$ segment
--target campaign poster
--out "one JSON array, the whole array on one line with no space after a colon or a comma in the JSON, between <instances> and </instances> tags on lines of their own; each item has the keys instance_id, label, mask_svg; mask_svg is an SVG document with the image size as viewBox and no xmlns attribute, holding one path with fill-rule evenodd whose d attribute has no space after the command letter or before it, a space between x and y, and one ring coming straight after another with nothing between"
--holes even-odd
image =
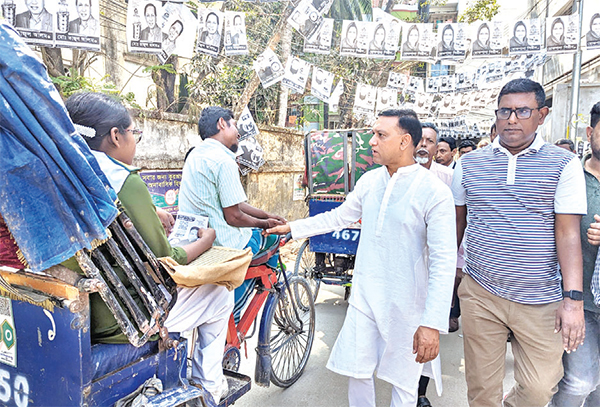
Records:
<instances>
[{"instance_id":1,"label":"campaign poster","mask_svg":"<svg viewBox=\"0 0 600 407\"><path fill-rule=\"evenodd\" d=\"M584 27L589 27L589 32L588 30L585 36L585 43L588 50L596 49L600 49L600 11L592 14L589 20L584 18Z\"/></svg>"},{"instance_id":2,"label":"campaign poster","mask_svg":"<svg viewBox=\"0 0 600 407\"><path fill-rule=\"evenodd\" d=\"M409 79L408 84L405 89L405 92L414 94L415 93L425 93L424 90L424 79L420 77L410 76Z\"/></svg>"},{"instance_id":3,"label":"campaign poster","mask_svg":"<svg viewBox=\"0 0 600 407\"><path fill-rule=\"evenodd\" d=\"M579 29L579 14L575 14L571 15L555 17L546 19L546 51L550 54L572 53L577 51L580 36Z\"/></svg>"},{"instance_id":4,"label":"campaign poster","mask_svg":"<svg viewBox=\"0 0 600 407\"><path fill-rule=\"evenodd\" d=\"M444 24L440 24L438 28L438 36L437 55L439 59L464 59L466 54L467 38L466 32L467 30L467 25L463 23L446 23Z\"/></svg>"},{"instance_id":5,"label":"campaign poster","mask_svg":"<svg viewBox=\"0 0 600 407\"><path fill-rule=\"evenodd\" d=\"M64 0L58 5L55 46L60 47L68 47L96 51L100 51L99 0Z\"/></svg>"},{"instance_id":6,"label":"campaign poster","mask_svg":"<svg viewBox=\"0 0 600 407\"><path fill-rule=\"evenodd\" d=\"M532 19L530 20L520 20L515 23L510 31L512 36L509 42L509 54L512 55L525 54L534 51L541 51L541 36L540 19Z\"/></svg>"},{"instance_id":7,"label":"campaign poster","mask_svg":"<svg viewBox=\"0 0 600 407\"><path fill-rule=\"evenodd\" d=\"M455 107L453 103L455 96L453 93L446 93L443 97L440 103L439 102L438 113L440 118L448 118L452 117L456 115L456 111Z\"/></svg>"},{"instance_id":8,"label":"campaign poster","mask_svg":"<svg viewBox=\"0 0 600 407\"><path fill-rule=\"evenodd\" d=\"M426 80L426 84L425 89L426 93L437 93L439 92L440 84L440 78L439 76L437 77L427 77Z\"/></svg>"},{"instance_id":9,"label":"campaign poster","mask_svg":"<svg viewBox=\"0 0 600 407\"><path fill-rule=\"evenodd\" d=\"M430 115L430 107L433 101L434 95L422 93L415 93L415 100L412 106L412 108L419 117L420 119L424 119Z\"/></svg>"},{"instance_id":10,"label":"campaign poster","mask_svg":"<svg viewBox=\"0 0 600 407\"><path fill-rule=\"evenodd\" d=\"M376 88L373 86L361 83L357 83L356 92L353 110L354 113L359 115L364 114L368 115L373 114L375 107L377 92Z\"/></svg>"},{"instance_id":11,"label":"campaign poster","mask_svg":"<svg viewBox=\"0 0 600 407\"><path fill-rule=\"evenodd\" d=\"M348 20L344 20L342 24L342 33L340 45L340 55L345 56L356 56L356 51L358 35L358 27L356 21Z\"/></svg>"},{"instance_id":12,"label":"campaign poster","mask_svg":"<svg viewBox=\"0 0 600 407\"><path fill-rule=\"evenodd\" d=\"M253 65L256 72L264 88L266 88L278 82L283 78L285 71L279 59L272 49L267 48L263 53L259 55Z\"/></svg>"},{"instance_id":13,"label":"campaign poster","mask_svg":"<svg viewBox=\"0 0 600 407\"><path fill-rule=\"evenodd\" d=\"M302 0L292 12L287 22L294 28L306 39L312 40L313 36L315 36L323 21L323 16L319 13L310 0Z\"/></svg>"},{"instance_id":14,"label":"campaign poster","mask_svg":"<svg viewBox=\"0 0 600 407\"><path fill-rule=\"evenodd\" d=\"M455 75L448 75L444 76L440 76L440 81L439 92L445 93L448 92L454 92L456 89L456 79Z\"/></svg>"},{"instance_id":15,"label":"campaign poster","mask_svg":"<svg viewBox=\"0 0 600 407\"><path fill-rule=\"evenodd\" d=\"M389 28L386 23L381 22L377 23L372 23L371 26L372 27L369 45L369 49L368 54L369 58L383 59L385 55L384 56L387 34Z\"/></svg>"},{"instance_id":16,"label":"campaign poster","mask_svg":"<svg viewBox=\"0 0 600 407\"><path fill-rule=\"evenodd\" d=\"M236 160L240 165L251 169L252 170L258 170L265 162L263 158L264 153L263 149L258 142L254 136L245 139L239 142L238 147L236 154ZM243 172L243 168L239 169L244 173Z\"/></svg>"},{"instance_id":17,"label":"campaign poster","mask_svg":"<svg viewBox=\"0 0 600 407\"><path fill-rule=\"evenodd\" d=\"M221 42L221 36L223 24L223 13L216 9L199 7L198 10L198 37L197 41L196 52L213 56L217 56L219 54Z\"/></svg>"},{"instance_id":18,"label":"campaign poster","mask_svg":"<svg viewBox=\"0 0 600 407\"><path fill-rule=\"evenodd\" d=\"M380 112L389 109L393 108L397 108L398 100L398 90L393 88L389 88L385 87L386 88L377 88L376 112Z\"/></svg>"},{"instance_id":19,"label":"campaign poster","mask_svg":"<svg viewBox=\"0 0 600 407\"><path fill-rule=\"evenodd\" d=\"M169 57L174 54L186 58L192 58L194 51L194 45L198 29L197 25L198 23L196 18L186 5L182 3L167 2L163 8L163 14L161 24L162 31L166 35L163 40L161 51L158 55L159 60L164 64Z\"/></svg>"},{"instance_id":20,"label":"campaign poster","mask_svg":"<svg viewBox=\"0 0 600 407\"><path fill-rule=\"evenodd\" d=\"M165 210L173 215L177 215L178 209L178 197L182 175L182 170L149 170L147 171L141 171L140 175L142 179L146 184L150 193L154 206L161 208Z\"/></svg>"},{"instance_id":21,"label":"campaign poster","mask_svg":"<svg viewBox=\"0 0 600 407\"><path fill-rule=\"evenodd\" d=\"M53 46L55 35L54 31L56 19L54 13L58 10L47 9L51 4L46 5L43 0L35 1L17 0L14 2L3 2L2 7L3 16L13 25L25 42L31 45L49 46ZM66 24L62 24L66 32L68 29L68 7L66 3L61 3L61 10L64 15L65 9L67 14Z\"/></svg>"},{"instance_id":22,"label":"campaign poster","mask_svg":"<svg viewBox=\"0 0 600 407\"><path fill-rule=\"evenodd\" d=\"M400 20L378 8L373 8L373 20L374 22L383 24L386 29L386 36L384 44L383 59L394 59L398 51L398 47L401 31L401 24Z\"/></svg>"},{"instance_id":23,"label":"campaign poster","mask_svg":"<svg viewBox=\"0 0 600 407\"><path fill-rule=\"evenodd\" d=\"M476 89L477 81L477 70L467 70L469 71L461 72L455 74L456 82L455 88L457 92L467 92Z\"/></svg>"},{"instance_id":24,"label":"campaign poster","mask_svg":"<svg viewBox=\"0 0 600 407\"><path fill-rule=\"evenodd\" d=\"M333 31L333 27L334 19L326 18L321 26L317 34L313 39L313 41L310 41L304 38L304 47L303 49L305 53L326 54L330 54L331 50L332 37Z\"/></svg>"},{"instance_id":25,"label":"campaign poster","mask_svg":"<svg viewBox=\"0 0 600 407\"><path fill-rule=\"evenodd\" d=\"M465 91L461 93L455 93L454 98L453 104L456 110L456 114L463 115L467 114L470 110L470 105L471 95Z\"/></svg>"},{"instance_id":26,"label":"campaign poster","mask_svg":"<svg viewBox=\"0 0 600 407\"><path fill-rule=\"evenodd\" d=\"M162 31L159 23L162 19L162 6L161 2L152 0L130 0L128 5L126 31L128 48L129 52L157 53L161 51L162 43L166 36Z\"/></svg>"},{"instance_id":27,"label":"campaign poster","mask_svg":"<svg viewBox=\"0 0 600 407\"><path fill-rule=\"evenodd\" d=\"M282 79L282 85L283 85L299 93L303 93L305 89L310 67L309 63L295 56L290 56L287 61L284 76Z\"/></svg>"},{"instance_id":28,"label":"campaign poster","mask_svg":"<svg viewBox=\"0 0 600 407\"><path fill-rule=\"evenodd\" d=\"M331 94L329 101L329 108L332 113L338 112L339 108L339 103L341 96L342 95L344 91L344 86L343 81L341 78L336 85L332 93Z\"/></svg>"},{"instance_id":29,"label":"campaign poster","mask_svg":"<svg viewBox=\"0 0 600 407\"><path fill-rule=\"evenodd\" d=\"M231 56L232 55L244 55L249 53L248 48L247 37L245 23L245 13L239 12L226 11L225 14L224 47L225 55Z\"/></svg>"},{"instance_id":30,"label":"campaign poster","mask_svg":"<svg viewBox=\"0 0 600 407\"><path fill-rule=\"evenodd\" d=\"M403 59L429 61L433 59L435 51L434 42L435 36L433 32L433 23L418 23L416 24L405 24L405 25L402 31L403 32L401 48L401 58Z\"/></svg>"},{"instance_id":31,"label":"campaign poster","mask_svg":"<svg viewBox=\"0 0 600 407\"><path fill-rule=\"evenodd\" d=\"M504 44L503 37L503 23L499 21L487 21L474 24L474 29L471 54L472 58L479 58L500 57L502 54L502 48Z\"/></svg>"},{"instance_id":32,"label":"campaign poster","mask_svg":"<svg viewBox=\"0 0 600 407\"><path fill-rule=\"evenodd\" d=\"M397 89L401 91L407 86L409 80L409 76L405 74L404 74L391 71L390 70L388 78L387 87L389 87Z\"/></svg>"},{"instance_id":33,"label":"campaign poster","mask_svg":"<svg viewBox=\"0 0 600 407\"><path fill-rule=\"evenodd\" d=\"M259 133L258 128L247 105L243 110L237 122L238 134L239 132L238 138L240 141L246 138L255 136Z\"/></svg>"},{"instance_id":34,"label":"campaign poster","mask_svg":"<svg viewBox=\"0 0 600 407\"><path fill-rule=\"evenodd\" d=\"M312 6L322 15L323 15L328 12L333 2L333 0L312 0Z\"/></svg>"},{"instance_id":35,"label":"campaign poster","mask_svg":"<svg viewBox=\"0 0 600 407\"><path fill-rule=\"evenodd\" d=\"M331 95L334 78L334 74L330 72L324 70L314 65L312 72L311 89L311 94L324 102L329 104Z\"/></svg>"}]
</instances>

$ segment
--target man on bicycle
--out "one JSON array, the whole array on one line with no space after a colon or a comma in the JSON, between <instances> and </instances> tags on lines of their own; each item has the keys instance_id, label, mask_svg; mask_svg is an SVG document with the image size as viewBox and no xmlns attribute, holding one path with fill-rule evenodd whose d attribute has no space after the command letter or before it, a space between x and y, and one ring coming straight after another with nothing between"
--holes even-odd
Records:
<instances>
[{"instance_id":1,"label":"man on bicycle","mask_svg":"<svg viewBox=\"0 0 600 407\"><path fill-rule=\"evenodd\" d=\"M232 111L221 107L211 106L202 110L198 124L198 131L203 142L190 153L184 165L179 195L179 207L181 211L208 217L210 227L216 231L215 245L239 249L250 247L255 255L268 249L277 243L275 238L262 236L262 230L286 223L282 217L273 215L249 205L240 179L238 166L235 160L235 153L238 147L238 132ZM255 282L253 279L246 281L235 290L234 316L237 323L246 302L253 290ZM266 263L273 267L277 267L278 256L274 256Z\"/></svg>"},{"instance_id":2,"label":"man on bicycle","mask_svg":"<svg viewBox=\"0 0 600 407\"><path fill-rule=\"evenodd\" d=\"M390 109L381 112L373 128L373 136L370 142L374 162L383 165L363 175L342 205L329 212L269 229L266 232L284 234L292 231L292 238L303 238L336 230L362 219L362 228L353 277L353 290L344 324L333 348L327 366L330 370L349 377L349 406L371 407L376 405L375 397L374 374L393 385L392 406L414 407L417 403L417 387L424 363L433 360L439 352L439 334L447 332L456 261L456 234L453 201L450 189L432 173L414 161L414 152L422 136L421 123L401 110Z\"/></svg>"}]
</instances>

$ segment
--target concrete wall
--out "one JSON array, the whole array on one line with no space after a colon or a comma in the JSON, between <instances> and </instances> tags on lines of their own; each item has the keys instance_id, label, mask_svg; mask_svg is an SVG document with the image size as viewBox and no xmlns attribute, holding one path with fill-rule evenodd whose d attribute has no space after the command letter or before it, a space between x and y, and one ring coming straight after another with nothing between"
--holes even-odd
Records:
<instances>
[{"instance_id":1,"label":"concrete wall","mask_svg":"<svg viewBox=\"0 0 600 407\"><path fill-rule=\"evenodd\" d=\"M571 103L571 84L557 84L554 88L553 107L551 115L551 127L550 131L551 137L550 141L554 141L560 138L566 138L566 131L568 124L568 108ZM578 130L576 135L569 134L569 138L575 142L580 141L585 141L586 137L585 128L589 125L590 115L590 111L593 105L600 101L600 83L590 84L582 84L580 85L579 108L579 115Z\"/></svg>"},{"instance_id":2,"label":"concrete wall","mask_svg":"<svg viewBox=\"0 0 600 407\"><path fill-rule=\"evenodd\" d=\"M303 135L293 130L271 127L260 127L260 134L256 137L264 150L265 163L258 172L253 172L241 178L250 204L261 209L283 216L289 220L305 217L307 213L307 207L304 201L293 201L292 197L295 178L304 171L303 145ZM144 131L143 140L138 144L134 165L147 169L182 169L185 153L192 147L202 142L197 133L196 119L177 114L146 112L132 112L135 117L137 127Z\"/></svg>"}]
</instances>

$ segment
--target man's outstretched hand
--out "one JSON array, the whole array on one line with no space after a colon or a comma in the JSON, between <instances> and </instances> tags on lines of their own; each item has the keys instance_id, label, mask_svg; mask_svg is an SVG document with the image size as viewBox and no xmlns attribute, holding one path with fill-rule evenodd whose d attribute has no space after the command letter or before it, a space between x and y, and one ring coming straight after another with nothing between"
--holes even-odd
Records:
<instances>
[{"instance_id":1,"label":"man's outstretched hand","mask_svg":"<svg viewBox=\"0 0 600 407\"><path fill-rule=\"evenodd\" d=\"M284 225L280 225L269 228L266 230L266 234L270 234L285 235L291 232L291 229L289 224L282 224Z\"/></svg>"}]
</instances>

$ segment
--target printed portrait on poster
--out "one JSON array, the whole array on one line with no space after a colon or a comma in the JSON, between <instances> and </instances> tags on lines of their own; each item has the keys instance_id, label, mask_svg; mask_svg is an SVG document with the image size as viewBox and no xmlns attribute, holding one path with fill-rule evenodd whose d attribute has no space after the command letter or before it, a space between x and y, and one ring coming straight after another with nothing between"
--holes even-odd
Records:
<instances>
[{"instance_id":1,"label":"printed portrait on poster","mask_svg":"<svg viewBox=\"0 0 600 407\"><path fill-rule=\"evenodd\" d=\"M224 49L226 55L241 55L248 54L248 50L247 37L245 23L245 13L237 12L225 11Z\"/></svg>"},{"instance_id":2,"label":"printed portrait on poster","mask_svg":"<svg viewBox=\"0 0 600 407\"><path fill-rule=\"evenodd\" d=\"M223 15L219 10L207 8L199 7L198 12L198 35L196 51L199 53L215 56L219 54L221 42L221 36L223 24Z\"/></svg>"},{"instance_id":3,"label":"printed portrait on poster","mask_svg":"<svg viewBox=\"0 0 600 407\"><path fill-rule=\"evenodd\" d=\"M474 25L475 31L473 36L471 58L487 58L491 56L498 57L502 55L502 49L504 42L502 38L503 33L502 23L499 21L490 21L486 22L480 22Z\"/></svg>"},{"instance_id":4,"label":"printed portrait on poster","mask_svg":"<svg viewBox=\"0 0 600 407\"><path fill-rule=\"evenodd\" d=\"M326 103L330 103L330 99L334 78L334 74L315 66L312 71L311 94Z\"/></svg>"},{"instance_id":5,"label":"printed portrait on poster","mask_svg":"<svg viewBox=\"0 0 600 407\"><path fill-rule=\"evenodd\" d=\"M294 28L306 39L312 40L313 36L317 33L323 21L323 16L319 13L310 0L302 0L292 12L287 22Z\"/></svg>"},{"instance_id":6,"label":"printed portrait on poster","mask_svg":"<svg viewBox=\"0 0 600 407\"><path fill-rule=\"evenodd\" d=\"M158 22L162 20L162 6L160 2L156 1L152 1L130 0L128 6L128 14L126 27L128 48L129 52L159 53L161 49L162 43L168 36L163 32Z\"/></svg>"},{"instance_id":7,"label":"printed portrait on poster","mask_svg":"<svg viewBox=\"0 0 600 407\"><path fill-rule=\"evenodd\" d=\"M586 34L585 39L586 46L588 50L595 49L600 49L600 12L592 14L589 20L589 25L584 25L590 28Z\"/></svg>"},{"instance_id":8,"label":"printed portrait on poster","mask_svg":"<svg viewBox=\"0 0 600 407\"><path fill-rule=\"evenodd\" d=\"M303 49L305 53L330 54L331 48L333 28L334 19L325 18L316 36L313 37L313 41L310 41L304 38L304 47Z\"/></svg>"},{"instance_id":9,"label":"printed portrait on poster","mask_svg":"<svg viewBox=\"0 0 600 407\"><path fill-rule=\"evenodd\" d=\"M262 54L258 55L257 59L254 63L254 68L264 88L266 88L278 82L283 78L285 71L279 59L272 49L267 48Z\"/></svg>"},{"instance_id":10,"label":"printed portrait on poster","mask_svg":"<svg viewBox=\"0 0 600 407\"><path fill-rule=\"evenodd\" d=\"M515 23L512 29L512 36L509 42L509 54L512 55L524 54L533 51L537 51L541 50L541 36L539 20L537 19L532 19L530 20L520 20Z\"/></svg>"},{"instance_id":11,"label":"printed portrait on poster","mask_svg":"<svg viewBox=\"0 0 600 407\"><path fill-rule=\"evenodd\" d=\"M259 133L258 128L247 105L243 110L237 122L237 126L239 134L237 138L241 141L249 137L254 137Z\"/></svg>"},{"instance_id":12,"label":"printed portrait on poster","mask_svg":"<svg viewBox=\"0 0 600 407\"><path fill-rule=\"evenodd\" d=\"M342 34L340 46L340 55L345 56L355 56L357 44L358 35L358 31L357 22L349 20L344 20L342 24Z\"/></svg>"},{"instance_id":13,"label":"printed portrait on poster","mask_svg":"<svg viewBox=\"0 0 600 407\"><path fill-rule=\"evenodd\" d=\"M48 9L52 4L43 0L18 0L15 2L3 2L2 7L2 14L16 29L25 42L31 45L50 46L54 45L54 25L55 19L53 11ZM64 4L65 9L68 7Z\"/></svg>"},{"instance_id":14,"label":"printed portrait on poster","mask_svg":"<svg viewBox=\"0 0 600 407\"><path fill-rule=\"evenodd\" d=\"M377 88L377 99L375 112L380 112L387 109L393 108L397 108L398 102L398 90L393 88L389 88L385 87L386 88Z\"/></svg>"},{"instance_id":15,"label":"printed portrait on poster","mask_svg":"<svg viewBox=\"0 0 600 407\"><path fill-rule=\"evenodd\" d=\"M187 58L192 58L194 51L194 45L198 29L198 21L190 9L184 3L179 3L167 2L163 7L163 14L161 24L162 32L167 35L163 40L161 52L157 55L163 65L172 54Z\"/></svg>"},{"instance_id":16,"label":"printed portrait on poster","mask_svg":"<svg viewBox=\"0 0 600 407\"><path fill-rule=\"evenodd\" d=\"M299 93L303 93L305 89L307 79L310 67L309 63L295 56L290 56L286 63L285 73L281 84Z\"/></svg>"},{"instance_id":17,"label":"printed portrait on poster","mask_svg":"<svg viewBox=\"0 0 600 407\"><path fill-rule=\"evenodd\" d=\"M357 114L373 114L375 107L377 92L376 88L370 85L358 83L356 89L355 99L354 103L353 112Z\"/></svg>"},{"instance_id":18,"label":"printed portrait on poster","mask_svg":"<svg viewBox=\"0 0 600 407\"><path fill-rule=\"evenodd\" d=\"M59 9L57 13L57 22L55 38L55 44L59 47L68 47L89 50L100 51L100 36L99 13L99 0L73 0L59 3ZM66 3L69 6L65 7Z\"/></svg>"},{"instance_id":19,"label":"printed portrait on poster","mask_svg":"<svg viewBox=\"0 0 600 407\"><path fill-rule=\"evenodd\" d=\"M564 16L546 19L546 50L548 54L561 53L568 53L577 51L579 36L579 14Z\"/></svg>"}]
</instances>

